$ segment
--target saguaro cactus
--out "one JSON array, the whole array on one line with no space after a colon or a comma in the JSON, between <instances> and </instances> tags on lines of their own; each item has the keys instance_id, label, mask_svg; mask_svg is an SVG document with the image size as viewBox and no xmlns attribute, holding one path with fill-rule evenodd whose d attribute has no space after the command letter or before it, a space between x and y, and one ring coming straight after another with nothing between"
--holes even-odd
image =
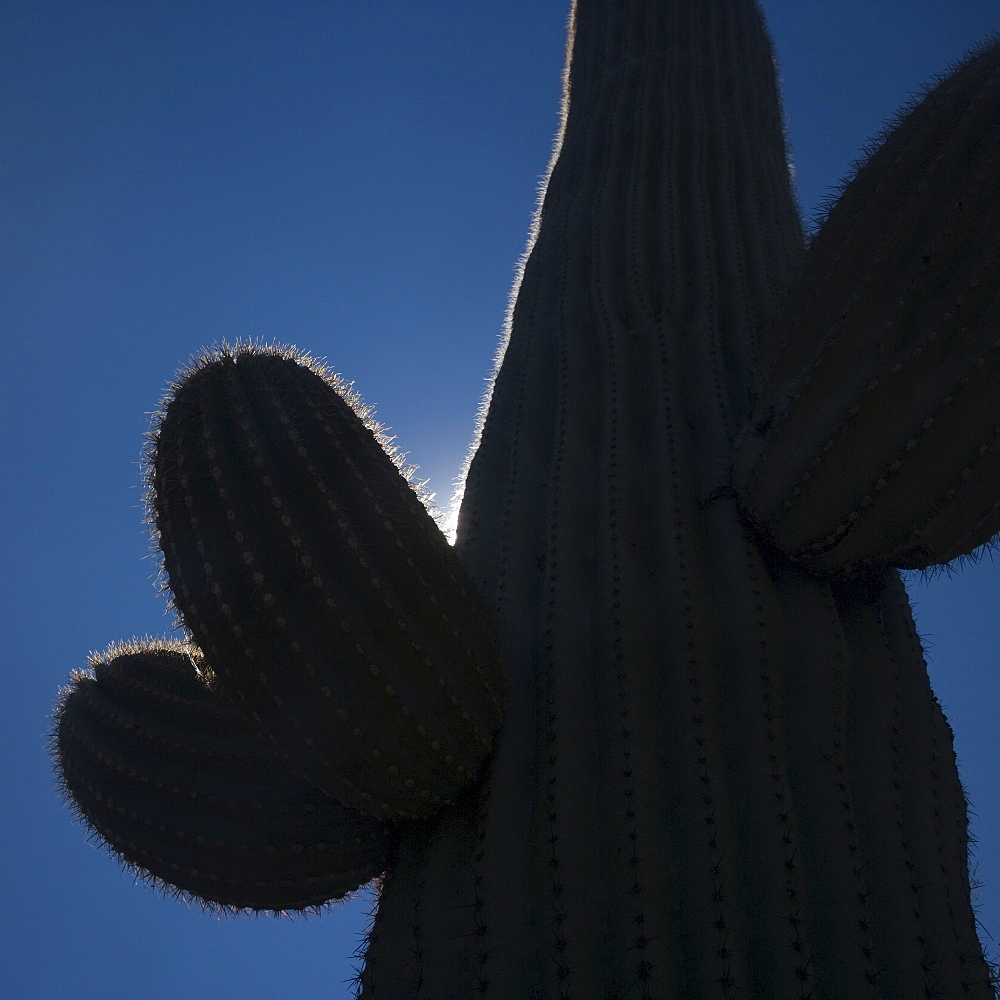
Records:
<instances>
[{"instance_id":1,"label":"saguaro cactus","mask_svg":"<svg viewBox=\"0 0 1000 1000\"><path fill-rule=\"evenodd\" d=\"M329 374L287 352L228 348L202 359L174 387L150 451L151 511L188 645L143 644L112 652L63 696L55 743L63 782L84 818L129 862L179 889L230 907L306 908L383 875L359 990L364 998L645 998L989 998L994 992L970 905L966 808L947 723L933 695L898 570L943 564L988 543L1000 527L1000 323L1000 44L976 51L901 119L859 169L814 239L805 242L791 193L769 40L754 0L576 0L562 133L511 316L510 331L467 475L455 547L449 547L381 446L379 431Z\"/></svg>"}]
</instances>

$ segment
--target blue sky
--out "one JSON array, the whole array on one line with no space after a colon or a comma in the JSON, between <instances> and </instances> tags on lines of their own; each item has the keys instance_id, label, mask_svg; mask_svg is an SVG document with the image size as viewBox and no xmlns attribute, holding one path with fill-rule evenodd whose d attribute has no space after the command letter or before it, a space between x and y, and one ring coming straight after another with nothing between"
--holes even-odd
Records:
<instances>
[{"instance_id":1,"label":"blue sky","mask_svg":"<svg viewBox=\"0 0 1000 1000\"><path fill-rule=\"evenodd\" d=\"M352 954L365 921L365 899L309 920L219 920L132 883L105 854L91 846L54 791L45 752L46 715L71 670L116 639L171 630L142 519L140 460L143 438L166 381L193 352L223 337L288 341L330 360L374 406L444 503L463 460L557 122L567 0L281 0L71 0L6 0L0 16L3 259L0 288L6 366L2 416L4 491L2 768L5 930L0 956L7 993L17 1000L147 1000L346 996ZM800 201L808 218L865 143L920 84L1000 25L996 0L840 2L825 0L763 0L779 58ZM1000 773L994 733L1000 702L1000 563L987 557L952 577L910 584L936 688L951 721L980 844L982 923L1000 940Z\"/></svg>"}]
</instances>

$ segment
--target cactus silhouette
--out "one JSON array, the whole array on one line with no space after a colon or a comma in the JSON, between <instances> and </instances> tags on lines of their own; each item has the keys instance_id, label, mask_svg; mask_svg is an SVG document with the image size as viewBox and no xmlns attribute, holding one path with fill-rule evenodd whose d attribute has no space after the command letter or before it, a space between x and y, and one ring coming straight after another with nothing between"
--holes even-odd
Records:
<instances>
[{"instance_id":1,"label":"cactus silhouette","mask_svg":"<svg viewBox=\"0 0 1000 1000\"><path fill-rule=\"evenodd\" d=\"M969 898L967 812L947 722L933 694L898 570L930 568L970 554L1000 531L997 401L1000 381L999 43L977 50L908 111L868 155L813 238L805 240L792 196L770 45L754 0L577 0L573 10L563 125L494 383L467 471L454 548L427 514L369 414L333 374L288 349L223 348L200 359L174 385L149 451L150 511L187 643L135 643L108 651L62 695L53 738L60 779L81 816L115 852L154 881L227 908L269 910L310 908L382 876L359 987L363 998L898 998L995 995Z\"/></svg>"}]
</instances>

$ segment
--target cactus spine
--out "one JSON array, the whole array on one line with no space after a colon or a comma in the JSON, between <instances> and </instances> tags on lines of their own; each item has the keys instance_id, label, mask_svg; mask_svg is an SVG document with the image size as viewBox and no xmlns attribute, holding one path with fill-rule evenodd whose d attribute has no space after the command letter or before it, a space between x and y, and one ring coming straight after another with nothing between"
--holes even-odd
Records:
<instances>
[{"instance_id":1,"label":"cactus spine","mask_svg":"<svg viewBox=\"0 0 1000 1000\"><path fill-rule=\"evenodd\" d=\"M806 247L791 195L769 40L753 0L576 0L564 127L511 318L510 334L466 482L454 552L443 543L336 385L289 357L237 350L207 359L175 386L152 456L153 504L174 600L204 659L202 690L229 698L271 766L287 769L294 795L318 796L343 830L380 822L366 863L386 867L359 988L368 1000L635 998L862 998L866 1000L994 996L969 900L967 811L947 723L931 690L898 569L946 562L989 540L999 528L1000 463L996 461L998 222L996 149L989 132L1000 107L1000 45L971 57L907 116L859 172L817 238ZM108 712L79 749L61 750L65 782L89 822L129 858L132 847L90 788L115 783L128 754ZM70 763L90 745L103 763L80 784ZM60 725L72 726L84 694L67 698Z\"/></svg>"}]
</instances>

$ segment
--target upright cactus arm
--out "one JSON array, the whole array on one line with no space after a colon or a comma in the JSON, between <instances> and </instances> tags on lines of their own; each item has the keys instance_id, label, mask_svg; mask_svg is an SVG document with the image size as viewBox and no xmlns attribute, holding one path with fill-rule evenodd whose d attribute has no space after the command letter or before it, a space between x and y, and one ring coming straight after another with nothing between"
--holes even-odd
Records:
<instances>
[{"instance_id":1,"label":"upright cactus arm","mask_svg":"<svg viewBox=\"0 0 1000 1000\"><path fill-rule=\"evenodd\" d=\"M245 349L204 358L177 385L157 429L150 467L151 505L176 608L202 650L212 675L291 769L351 809L379 818L424 817L472 782L499 725L501 676L490 627L456 555L349 396L348 388L318 366L281 350Z\"/></svg>"},{"instance_id":2,"label":"upright cactus arm","mask_svg":"<svg viewBox=\"0 0 1000 1000\"><path fill-rule=\"evenodd\" d=\"M384 871L390 863L397 837L395 827L344 807L302 779L295 778L221 693L209 687L197 669L190 648L178 643L133 643L93 658L91 672L77 674L61 699L53 737L60 782L83 820L111 850L143 878L220 908L263 910L305 909L346 895Z\"/></svg>"},{"instance_id":3,"label":"upright cactus arm","mask_svg":"<svg viewBox=\"0 0 1000 1000\"><path fill-rule=\"evenodd\" d=\"M773 334L778 342L753 414L737 444L734 464L737 490L751 518L790 556L819 571L848 571L873 562L920 569L965 555L1000 531L1000 198L1000 41L994 40L969 57L908 113L859 170L810 246L800 279L778 315Z\"/></svg>"}]
</instances>

